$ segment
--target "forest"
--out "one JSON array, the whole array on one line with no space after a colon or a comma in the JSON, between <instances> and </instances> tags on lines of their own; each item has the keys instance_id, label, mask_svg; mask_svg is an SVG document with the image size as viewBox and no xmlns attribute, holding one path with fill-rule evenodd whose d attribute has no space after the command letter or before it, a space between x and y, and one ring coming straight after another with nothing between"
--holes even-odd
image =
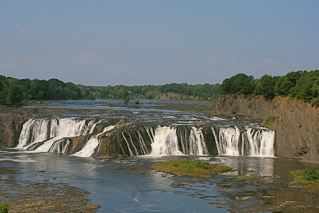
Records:
<instances>
[{"instance_id":1,"label":"forest","mask_svg":"<svg viewBox=\"0 0 319 213\"><path fill-rule=\"evenodd\" d=\"M319 105L319 70L315 70L313 71L300 71L290 72L283 76L275 76L265 75L258 79L254 79L254 77L241 73L226 79L223 82L220 86L220 93L225 95L230 94L238 94L248 96L252 96L261 95L270 100L277 96L287 96L311 102L315 105Z\"/></svg>"},{"instance_id":2,"label":"forest","mask_svg":"<svg viewBox=\"0 0 319 213\"><path fill-rule=\"evenodd\" d=\"M54 100L99 99L121 99L125 100L136 99L154 99L158 98L163 94L177 94L181 96L172 96L171 98L199 100L211 100L221 95L235 95L254 96L261 95L270 100L277 96L288 96L304 100L318 106L319 104L319 69L312 71L298 71L290 72L283 76L275 76L265 75L259 78L255 78L252 76L241 73L225 79L221 84L199 84L175 83L160 85L152 85L130 86L119 85L115 86L89 86L79 85L69 82L66 83L57 79L43 80L18 79L10 77L0 76L0 104L10 106L17 106L32 100Z\"/></svg>"}]
</instances>

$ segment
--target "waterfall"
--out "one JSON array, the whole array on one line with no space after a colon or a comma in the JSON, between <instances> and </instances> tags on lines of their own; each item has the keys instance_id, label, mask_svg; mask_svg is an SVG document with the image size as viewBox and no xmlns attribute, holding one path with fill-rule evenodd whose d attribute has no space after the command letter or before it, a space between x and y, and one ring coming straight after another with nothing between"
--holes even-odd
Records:
<instances>
[{"instance_id":1,"label":"waterfall","mask_svg":"<svg viewBox=\"0 0 319 213\"><path fill-rule=\"evenodd\" d=\"M62 139L55 141L51 147L50 146L49 152L54 153L59 153L63 154L66 153L67 150L70 144L71 143L69 139L65 138L62 138Z\"/></svg>"},{"instance_id":2,"label":"waterfall","mask_svg":"<svg viewBox=\"0 0 319 213\"><path fill-rule=\"evenodd\" d=\"M200 128L193 127L192 126L191 131L189 138L189 155L207 155L209 154L207 149L203 134ZM182 144L184 144L183 142Z\"/></svg>"},{"instance_id":3,"label":"waterfall","mask_svg":"<svg viewBox=\"0 0 319 213\"><path fill-rule=\"evenodd\" d=\"M238 156L240 155L239 146L240 134L240 130L236 126L234 127L221 127L219 130L219 136L216 142L217 150L218 150L218 154L223 155Z\"/></svg>"},{"instance_id":4,"label":"waterfall","mask_svg":"<svg viewBox=\"0 0 319 213\"><path fill-rule=\"evenodd\" d=\"M99 136L110 131L116 127L117 126L112 125L107 127L102 131L102 132L96 135L94 135L89 139L85 145L80 151L73 154L72 156L83 157L91 157L94 153L94 152L100 143L99 138Z\"/></svg>"},{"instance_id":5,"label":"waterfall","mask_svg":"<svg viewBox=\"0 0 319 213\"><path fill-rule=\"evenodd\" d=\"M37 147L32 151L37 152L48 152L55 142L63 138L68 137L73 137L87 134L94 124L93 121L80 120L75 118L53 118L49 119L30 119L24 124L19 138L19 142L16 148L20 148L28 150L32 147ZM39 146L34 146L37 144L42 144Z\"/></svg>"},{"instance_id":6,"label":"waterfall","mask_svg":"<svg viewBox=\"0 0 319 213\"><path fill-rule=\"evenodd\" d=\"M175 155L183 155L183 154L179 149L178 144L178 140L175 127L162 126L155 129L154 138L152 145L151 143L152 150L150 154L150 156L156 156Z\"/></svg>"},{"instance_id":7,"label":"waterfall","mask_svg":"<svg viewBox=\"0 0 319 213\"><path fill-rule=\"evenodd\" d=\"M130 156L134 156L134 155L131 148L130 149L130 144L123 132L122 133L123 139L125 140L127 147L129 151ZM138 155L137 152L136 155Z\"/></svg>"},{"instance_id":8,"label":"waterfall","mask_svg":"<svg viewBox=\"0 0 319 213\"><path fill-rule=\"evenodd\" d=\"M274 148L273 143L274 145L275 132L272 130L267 129L263 128L255 128L248 127L246 130L248 141L250 147L249 152L249 156L264 156L273 157L274 155Z\"/></svg>"},{"instance_id":9,"label":"waterfall","mask_svg":"<svg viewBox=\"0 0 319 213\"><path fill-rule=\"evenodd\" d=\"M28 143L35 142L39 142L48 139L48 128L49 120L43 119L35 120L31 119L24 123L19 139L19 143L17 146L17 148L22 148L28 144Z\"/></svg>"},{"instance_id":10,"label":"waterfall","mask_svg":"<svg viewBox=\"0 0 319 213\"><path fill-rule=\"evenodd\" d=\"M220 127L217 134L216 131L212 126L212 130L216 144L219 155L236 156L247 156L270 157L274 157L274 145L275 131L269 129L258 127L246 127L242 133L239 128L235 126L228 127Z\"/></svg>"},{"instance_id":11,"label":"waterfall","mask_svg":"<svg viewBox=\"0 0 319 213\"><path fill-rule=\"evenodd\" d=\"M246 156L269 157L274 157L274 147L275 131L260 126L226 125L223 123L218 124L212 123L200 127L189 124L178 125L174 124L168 125L169 124L155 126L149 123L132 123L128 125L118 125L114 131L115 126L104 120L85 118L53 118L31 119L24 123L19 139L18 148L34 152L44 152L69 153L79 157L89 157L97 155L109 157L114 155L129 156L145 155L152 156L185 155L194 155L198 156L205 155ZM103 147L103 149L97 149L97 147ZM76 144L73 140L77 140Z\"/></svg>"}]
</instances>

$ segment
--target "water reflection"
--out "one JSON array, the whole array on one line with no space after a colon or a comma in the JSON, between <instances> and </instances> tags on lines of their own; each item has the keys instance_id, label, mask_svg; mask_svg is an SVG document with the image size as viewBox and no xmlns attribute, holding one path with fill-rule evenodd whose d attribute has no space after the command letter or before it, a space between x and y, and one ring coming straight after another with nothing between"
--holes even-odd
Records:
<instances>
[{"instance_id":1,"label":"water reflection","mask_svg":"<svg viewBox=\"0 0 319 213\"><path fill-rule=\"evenodd\" d=\"M226 164L233 168L236 168L236 170L233 174L241 176L244 175L249 175L253 174L258 177L273 177L274 175L274 163L276 159L275 158L271 158L239 157L230 157L224 158L226 157L220 157L222 158L218 158L221 162Z\"/></svg>"},{"instance_id":2,"label":"water reflection","mask_svg":"<svg viewBox=\"0 0 319 213\"><path fill-rule=\"evenodd\" d=\"M175 157L157 159L155 158L132 158L105 160L86 159L48 153L31 154L21 153L8 153L2 152L0 155L0 167L20 168L22 172L15 174L17 179L44 182L67 183L87 190L92 193L91 197L93 201L102 205L100 212L150 212L154 211L159 212L230 212L229 203L233 203L234 195L259 190L258 186L249 185L243 182L241 186L235 183L235 187L224 186L220 184L225 180L240 176L269 177L279 176L285 178L289 178L289 171L293 169L297 169L305 165L292 160L272 158L223 157L211 158L204 158L213 162L225 163L235 169L234 173L218 175L211 179L202 179L187 177L172 176L151 170L151 164L156 161L171 159ZM257 200L247 200L239 205L251 205L260 202ZM244 196L253 196L245 194ZM16 160L22 161L11 161Z\"/></svg>"}]
</instances>

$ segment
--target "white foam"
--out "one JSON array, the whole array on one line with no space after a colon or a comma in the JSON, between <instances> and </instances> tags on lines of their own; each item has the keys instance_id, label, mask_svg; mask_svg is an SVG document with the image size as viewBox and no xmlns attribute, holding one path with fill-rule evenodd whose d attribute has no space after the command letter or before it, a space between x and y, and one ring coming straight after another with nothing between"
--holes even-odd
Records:
<instances>
[{"instance_id":1,"label":"white foam","mask_svg":"<svg viewBox=\"0 0 319 213\"><path fill-rule=\"evenodd\" d=\"M29 163L38 162L36 161L28 158L26 159L22 159L8 158L0 158L0 162L7 161L18 163Z\"/></svg>"},{"instance_id":2,"label":"white foam","mask_svg":"<svg viewBox=\"0 0 319 213\"><path fill-rule=\"evenodd\" d=\"M103 132L100 133L91 137L87 142L83 148L79 151L73 154L72 156L83 157L91 157L94 153L94 152L100 143L99 139L98 137L103 134L110 131L116 127L112 125L105 128L104 128Z\"/></svg>"},{"instance_id":3,"label":"white foam","mask_svg":"<svg viewBox=\"0 0 319 213\"><path fill-rule=\"evenodd\" d=\"M183 154L178 148L178 140L175 127L171 127L163 126L155 129L154 140L152 144L151 143L152 150L150 154L148 155L153 156L158 156L179 155L183 155Z\"/></svg>"}]
</instances>

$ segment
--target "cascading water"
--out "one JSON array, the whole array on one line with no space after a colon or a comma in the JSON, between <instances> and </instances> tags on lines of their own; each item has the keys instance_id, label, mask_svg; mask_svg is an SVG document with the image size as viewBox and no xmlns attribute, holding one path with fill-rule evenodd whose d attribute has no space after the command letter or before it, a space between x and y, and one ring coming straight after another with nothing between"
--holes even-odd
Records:
<instances>
[{"instance_id":1,"label":"cascading water","mask_svg":"<svg viewBox=\"0 0 319 213\"><path fill-rule=\"evenodd\" d=\"M273 143L274 145L275 132L272 130L267 129L263 128L255 129L257 128L246 128L246 133L248 140L249 145L250 147L248 156L268 156L273 157L274 155L274 148Z\"/></svg>"},{"instance_id":2,"label":"cascading water","mask_svg":"<svg viewBox=\"0 0 319 213\"><path fill-rule=\"evenodd\" d=\"M83 157L91 157L94 153L94 152L100 143L99 136L110 131L116 127L117 126L112 125L107 127L102 131L102 132L98 134L93 136L89 139L85 145L80 151L73 154L72 156Z\"/></svg>"},{"instance_id":3,"label":"cascading water","mask_svg":"<svg viewBox=\"0 0 319 213\"><path fill-rule=\"evenodd\" d=\"M43 119L35 120L31 119L24 123L19 139L19 143L17 146L17 148L22 148L28 144L29 143L44 141L44 140L48 139L48 135L47 130L48 132L48 126L49 120Z\"/></svg>"},{"instance_id":4,"label":"cascading water","mask_svg":"<svg viewBox=\"0 0 319 213\"><path fill-rule=\"evenodd\" d=\"M218 138L215 139L218 152L218 154L222 155L239 156L240 154L239 144L240 136L240 132L239 128L235 126L236 127L221 127L219 130L219 134Z\"/></svg>"},{"instance_id":5,"label":"cascading water","mask_svg":"<svg viewBox=\"0 0 319 213\"><path fill-rule=\"evenodd\" d=\"M54 118L50 119L32 119L28 121L24 124L22 129L17 147L18 148L26 149L27 150L34 146L38 143L42 144L32 151L36 152L48 152L53 144L57 141L63 138L68 137L73 137L87 134L90 129L94 124L94 121L79 120L75 118Z\"/></svg>"},{"instance_id":6,"label":"cascading water","mask_svg":"<svg viewBox=\"0 0 319 213\"><path fill-rule=\"evenodd\" d=\"M66 138L62 138L62 139L55 141L51 147L50 146L49 152L54 153L62 153L62 154L66 153L67 150L71 142L70 140Z\"/></svg>"},{"instance_id":7,"label":"cascading water","mask_svg":"<svg viewBox=\"0 0 319 213\"><path fill-rule=\"evenodd\" d=\"M228 127L220 127L217 134L216 131L213 127L212 130L219 155L238 156L247 156L270 157L274 157L274 145L275 131L269 129L258 127L246 127L242 133L239 128L235 126Z\"/></svg>"},{"instance_id":8,"label":"cascading water","mask_svg":"<svg viewBox=\"0 0 319 213\"><path fill-rule=\"evenodd\" d=\"M183 154L179 149L178 144L178 140L175 127L171 127L164 126L160 127L157 127L155 131L153 143L151 144L152 148L152 150L150 154L150 156L155 156L176 155L183 155Z\"/></svg>"},{"instance_id":9,"label":"cascading water","mask_svg":"<svg viewBox=\"0 0 319 213\"><path fill-rule=\"evenodd\" d=\"M209 155L206 145L202 130L198 128L192 126L191 131L189 138L189 155Z\"/></svg>"},{"instance_id":10,"label":"cascading water","mask_svg":"<svg viewBox=\"0 0 319 213\"><path fill-rule=\"evenodd\" d=\"M252 126L226 125L223 123L218 125L213 123L209 125L199 127L189 124L176 125L176 124L154 126L154 124L147 123L123 125L114 126L103 120L82 118L45 118L41 119L29 119L23 126L20 136L17 148L35 152L45 152L68 153L74 156L87 157L102 155L106 157L114 155L131 156L143 155L154 156L181 155L214 155L245 156L274 157L274 144L275 132L269 129L257 126ZM83 141L74 146L73 137L81 137ZM101 152L110 152L108 153L99 153Z\"/></svg>"}]
</instances>

